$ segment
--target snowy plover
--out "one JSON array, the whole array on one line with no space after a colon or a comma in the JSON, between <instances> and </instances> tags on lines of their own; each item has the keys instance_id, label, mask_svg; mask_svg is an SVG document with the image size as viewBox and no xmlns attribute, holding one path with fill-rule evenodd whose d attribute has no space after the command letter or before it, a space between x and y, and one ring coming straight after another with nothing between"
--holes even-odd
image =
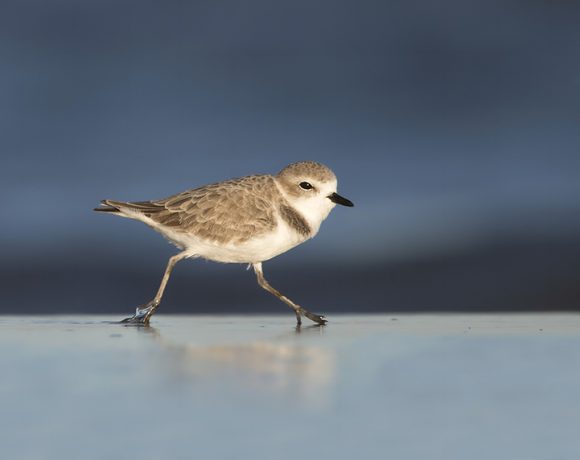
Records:
<instances>
[{"instance_id":1,"label":"snowy plover","mask_svg":"<svg viewBox=\"0 0 580 460\"><path fill-rule=\"evenodd\" d=\"M158 307L173 268L177 262L185 258L202 258L225 263L246 263L252 265L260 286L293 308L299 325L302 315L321 325L326 323L325 318L307 311L271 286L265 278L262 269L262 263L300 244L316 235L321 224L336 204L352 207L353 203L337 194L337 180L335 175L327 166L311 161L293 163L274 175L254 175L225 181L186 191L161 200L134 202L103 200L102 206L94 210L142 221L160 233L183 251L170 258L158 291L153 300L137 309L135 315L123 322L147 325Z\"/></svg>"}]
</instances>

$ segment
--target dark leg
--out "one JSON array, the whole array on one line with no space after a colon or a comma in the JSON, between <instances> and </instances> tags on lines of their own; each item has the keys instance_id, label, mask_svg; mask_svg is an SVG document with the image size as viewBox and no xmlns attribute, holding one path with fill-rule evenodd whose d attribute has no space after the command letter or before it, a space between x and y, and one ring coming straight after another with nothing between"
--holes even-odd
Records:
<instances>
[{"instance_id":1,"label":"dark leg","mask_svg":"<svg viewBox=\"0 0 580 460\"><path fill-rule=\"evenodd\" d=\"M327 321L324 316L319 316L308 311L298 305L271 286L265 278L262 269L262 263L256 263L252 265L257 277L258 284L264 289L277 297L292 308L296 315L298 325L301 325L301 315L303 315L309 319L321 325L325 325Z\"/></svg>"},{"instance_id":2,"label":"dark leg","mask_svg":"<svg viewBox=\"0 0 580 460\"><path fill-rule=\"evenodd\" d=\"M155 298L146 304L137 308L134 316L125 319L120 322L139 325L149 325L150 319L158 308L171 273L176 263L186 257L187 257L187 253L179 253L169 259L164 275Z\"/></svg>"}]
</instances>

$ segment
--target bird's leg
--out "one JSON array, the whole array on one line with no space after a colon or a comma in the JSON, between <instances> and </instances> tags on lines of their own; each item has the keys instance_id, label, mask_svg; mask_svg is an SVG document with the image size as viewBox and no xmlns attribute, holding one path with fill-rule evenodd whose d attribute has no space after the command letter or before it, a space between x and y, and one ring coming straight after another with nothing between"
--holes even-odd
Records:
<instances>
[{"instance_id":1,"label":"bird's leg","mask_svg":"<svg viewBox=\"0 0 580 460\"><path fill-rule=\"evenodd\" d=\"M187 254L182 252L170 258L169 260L159 288L153 300L144 305L137 308L134 315L121 321L123 323L142 325L146 326L149 325L150 319L158 308L171 273L176 263L186 257L187 257Z\"/></svg>"},{"instance_id":2,"label":"bird's leg","mask_svg":"<svg viewBox=\"0 0 580 460\"><path fill-rule=\"evenodd\" d=\"M310 312L298 305L271 286L265 278L262 269L262 263L254 263L252 265L257 277L258 284L264 289L277 297L292 308L296 315L298 325L301 325L301 316L303 315L309 319L321 325L325 325L327 321L324 316L317 315Z\"/></svg>"}]
</instances>

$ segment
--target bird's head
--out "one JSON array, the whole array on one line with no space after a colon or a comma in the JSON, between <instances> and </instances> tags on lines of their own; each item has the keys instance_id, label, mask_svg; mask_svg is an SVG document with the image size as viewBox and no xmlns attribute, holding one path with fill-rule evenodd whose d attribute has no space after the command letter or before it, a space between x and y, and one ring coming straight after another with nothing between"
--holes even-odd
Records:
<instances>
[{"instance_id":1,"label":"bird's head","mask_svg":"<svg viewBox=\"0 0 580 460\"><path fill-rule=\"evenodd\" d=\"M350 207L354 206L352 202L337 194L337 178L330 168L317 162L309 161L304 161L288 165L275 176L277 182L289 203L305 217L313 227L317 229L336 204Z\"/></svg>"}]
</instances>

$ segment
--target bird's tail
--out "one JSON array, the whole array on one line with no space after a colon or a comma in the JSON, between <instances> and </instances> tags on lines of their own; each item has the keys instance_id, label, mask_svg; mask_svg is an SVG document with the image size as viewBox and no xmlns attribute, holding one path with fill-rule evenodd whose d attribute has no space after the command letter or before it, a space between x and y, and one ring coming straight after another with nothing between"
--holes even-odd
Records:
<instances>
[{"instance_id":1,"label":"bird's tail","mask_svg":"<svg viewBox=\"0 0 580 460\"><path fill-rule=\"evenodd\" d=\"M101 201L101 206L93 209L96 211L120 215L124 217L135 218L141 220L146 217L150 217L150 215L165 209L162 205L151 201L129 202L118 201L105 199Z\"/></svg>"},{"instance_id":2,"label":"bird's tail","mask_svg":"<svg viewBox=\"0 0 580 460\"><path fill-rule=\"evenodd\" d=\"M128 203L104 199L106 200L101 200L101 206L93 209L94 211L110 213L120 213L123 207L127 206L130 203Z\"/></svg>"}]
</instances>

